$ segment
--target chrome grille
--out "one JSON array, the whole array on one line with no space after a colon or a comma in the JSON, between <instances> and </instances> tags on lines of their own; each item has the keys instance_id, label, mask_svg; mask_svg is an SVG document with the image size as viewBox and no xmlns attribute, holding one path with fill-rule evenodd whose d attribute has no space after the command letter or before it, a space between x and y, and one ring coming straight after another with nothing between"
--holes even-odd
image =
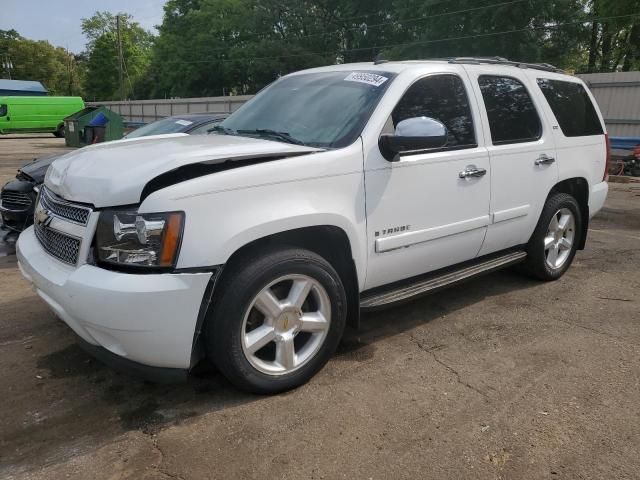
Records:
<instances>
[{"instance_id":1,"label":"chrome grille","mask_svg":"<svg viewBox=\"0 0 640 480\"><path fill-rule=\"evenodd\" d=\"M35 234L43 248L52 256L62 261L71 265L76 265L78 258L81 244L81 240L67 235L37 223L34 227Z\"/></svg>"},{"instance_id":2,"label":"chrome grille","mask_svg":"<svg viewBox=\"0 0 640 480\"><path fill-rule=\"evenodd\" d=\"M7 190L0 192L0 198L2 207L11 210L23 211L28 209L32 204L32 196L27 192L23 192L5 191Z\"/></svg>"},{"instance_id":3,"label":"chrome grille","mask_svg":"<svg viewBox=\"0 0 640 480\"><path fill-rule=\"evenodd\" d=\"M81 225L86 225L91 212L90 208L68 202L49 191L43 186L41 190L40 199L40 203L44 209L54 215L68 220Z\"/></svg>"}]
</instances>

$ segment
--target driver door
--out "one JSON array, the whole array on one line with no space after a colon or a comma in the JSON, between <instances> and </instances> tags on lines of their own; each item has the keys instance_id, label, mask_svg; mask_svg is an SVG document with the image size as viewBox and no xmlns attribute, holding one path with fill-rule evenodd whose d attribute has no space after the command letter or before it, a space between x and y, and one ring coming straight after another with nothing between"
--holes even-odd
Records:
<instances>
[{"instance_id":1,"label":"driver door","mask_svg":"<svg viewBox=\"0 0 640 480\"><path fill-rule=\"evenodd\" d=\"M422 116L438 120L448 128L448 144L443 148L401 153L398 161L390 162L384 159L378 148L371 148L365 155L366 204L369 257L365 290L432 271L475 258L480 250L490 221L490 169L489 156L482 137L477 102L471 101L463 79L455 74L438 74L420 78L409 87L391 113L382 134L392 134L400 121ZM461 178L461 172L475 168L481 174Z\"/></svg>"}]
</instances>

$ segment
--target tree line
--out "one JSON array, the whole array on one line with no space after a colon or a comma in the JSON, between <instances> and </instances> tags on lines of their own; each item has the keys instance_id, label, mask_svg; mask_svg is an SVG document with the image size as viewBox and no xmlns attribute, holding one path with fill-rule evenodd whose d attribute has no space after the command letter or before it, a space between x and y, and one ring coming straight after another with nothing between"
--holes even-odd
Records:
<instances>
[{"instance_id":1,"label":"tree line","mask_svg":"<svg viewBox=\"0 0 640 480\"><path fill-rule=\"evenodd\" d=\"M298 0L292 3L281 0L167 0L157 36L145 30L127 13L120 14L125 90L127 98L159 98L208 96L254 93L280 76L295 70L336 63L370 61L377 56L392 60L470 56L500 56L527 62L546 62L576 72L604 72L636 70L640 68L640 0ZM15 78L42 80L54 94L80 94L91 100L117 99L120 94L118 67L116 16L107 12L97 12L93 17L82 20L82 29L88 40L84 53L75 55L47 43L24 39L15 31L0 31L0 55L9 54L14 66L12 73Z\"/></svg>"}]
</instances>

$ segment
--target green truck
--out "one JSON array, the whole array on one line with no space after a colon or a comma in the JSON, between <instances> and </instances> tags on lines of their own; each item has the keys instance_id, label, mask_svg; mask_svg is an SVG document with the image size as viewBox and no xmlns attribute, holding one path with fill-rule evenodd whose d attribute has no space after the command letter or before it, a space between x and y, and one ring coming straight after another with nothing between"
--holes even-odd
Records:
<instances>
[{"instance_id":1,"label":"green truck","mask_svg":"<svg viewBox=\"0 0 640 480\"><path fill-rule=\"evenodd\" d=\"M57 137L64 137L64 119L70 115L84 108L84 103L81 97L32 96L31 96L0 96L0 134L17 133L34 133L51 132Z\"/></svg>"}]
</instances>

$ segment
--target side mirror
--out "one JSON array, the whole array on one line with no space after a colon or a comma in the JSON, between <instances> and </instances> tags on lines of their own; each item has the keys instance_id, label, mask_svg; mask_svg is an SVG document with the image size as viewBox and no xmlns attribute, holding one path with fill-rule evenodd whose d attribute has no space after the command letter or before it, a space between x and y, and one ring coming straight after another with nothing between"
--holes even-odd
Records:
<instances>
[{"instance_id":1,"label":"side mirror","mask_svg":"<svg viewBox=\"0 0 640 480\"><path fill-rule=\"evenodd\" d=\"M401 153L406 152L425 150L435 148L440 148L446 146L448 133L446 126L439 121L428 117L414 117L402 121L398 123L394 135L384 134L379 139L379 147L382 154L385 159L392 162L398 161Z\"/></svg>"}]
</instances>

